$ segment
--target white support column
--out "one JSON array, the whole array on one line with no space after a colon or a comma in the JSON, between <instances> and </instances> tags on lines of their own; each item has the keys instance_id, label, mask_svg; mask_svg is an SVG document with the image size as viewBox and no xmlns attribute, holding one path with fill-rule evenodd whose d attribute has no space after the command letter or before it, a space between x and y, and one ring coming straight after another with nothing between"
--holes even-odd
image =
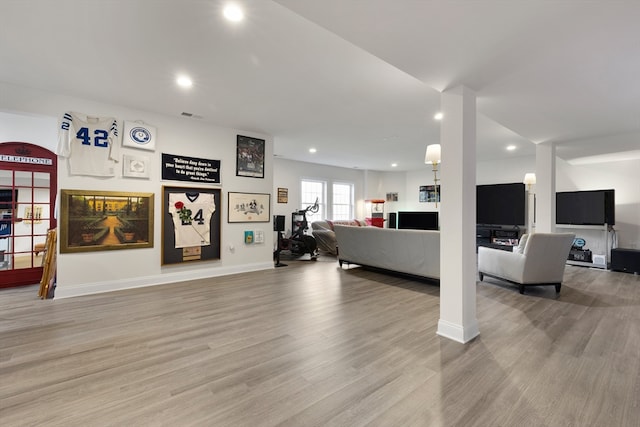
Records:
<instances>
[{"instance_id":1,"label":"white support column","mask_svg":"<svg viewBox=\"0 0 640 427\"><path fill-rule=\"evenodd\" d=\"M546 233L555 232L556 228L556 201L555 197L556 189L556 148L555 143L541 143L536 145L536 232Z\"/></svg>"},{"instance_id":2,"label":"white support column","mask_svg":"<svg viewBox=\"0 0 640 427\"><path fill-rule=\"evenodd\" d=\"M440 211L440 315L437 334L462 343L468 342L479 334L476 312L476 279L477 275L476 248L476 98L474 92L462 85L442 93L441 105L444 116L441 125L441 163L440 168L442 195L442 201Z\"/></svg>"}]
</instances>

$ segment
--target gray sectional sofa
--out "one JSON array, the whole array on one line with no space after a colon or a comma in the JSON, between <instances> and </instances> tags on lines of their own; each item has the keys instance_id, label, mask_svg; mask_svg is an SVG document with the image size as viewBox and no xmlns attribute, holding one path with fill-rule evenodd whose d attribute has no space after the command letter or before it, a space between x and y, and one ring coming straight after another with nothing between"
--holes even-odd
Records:
<instances>
[{"instance_id":1,"label":"gray sectional sofa","mask_svg":"<svg viewBox=\"0 0 640 427\"><path fill-rule=\"evenodd\" d=\"M374 227L360 227L346 226L335 224L334 229L337 242L339 264L347 263L378 268L395 272L439 280L440 276L440 231L390 229Z\"/></svg>"},{"instance_id":2,"label":"gray sectional sofa","mask_svg":"<svg viewBox=\"0 0 640 427\"><path fill-rule=\"evenodd\" d=\"M360 220L355 219L351 220L324 220L314 221L311 225L313 238L315 238L319 249L333 255L337 255L337 247L336 238L334 230L334 225L343 225L359 227L367 226L365 220Z\"/></svg>"}]
</instances>

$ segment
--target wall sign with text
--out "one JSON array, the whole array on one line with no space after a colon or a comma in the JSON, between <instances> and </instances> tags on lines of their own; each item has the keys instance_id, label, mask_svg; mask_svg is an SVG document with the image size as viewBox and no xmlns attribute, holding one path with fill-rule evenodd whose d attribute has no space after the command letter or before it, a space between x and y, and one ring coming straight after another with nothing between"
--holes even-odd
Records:
<instances>
[{"instance_id":1,"label":"wall sign with text","mask_svg":"<svg viewBox=\"0 0 640 427\"><path fill-rule=\"evenodd\" d=\"M162 180L169 180L220 184L220 160L214 160L168 154L162 153Z\"/></svg>"}]
</instances>

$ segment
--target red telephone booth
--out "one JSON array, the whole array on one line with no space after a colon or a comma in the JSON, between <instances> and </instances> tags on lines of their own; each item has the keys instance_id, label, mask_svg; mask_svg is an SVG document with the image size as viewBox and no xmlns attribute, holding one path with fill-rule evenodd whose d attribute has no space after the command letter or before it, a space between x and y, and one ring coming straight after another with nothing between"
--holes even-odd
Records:
<instances>
[{"instance_id":1,"label":"red telephone booth","mask_svg":"<svg viewBox=\"0 0 640 427\"><path fill-rule=\"evenodd\" d=\"M44 245L46 241L48 230L56 227L56 220L54 216L55 200L57 192L57 155L45 148L33 144L21 142L2 142L0 146L0 288L35 284L39 282L43 273Z\"/></svg>"}]
</instances>

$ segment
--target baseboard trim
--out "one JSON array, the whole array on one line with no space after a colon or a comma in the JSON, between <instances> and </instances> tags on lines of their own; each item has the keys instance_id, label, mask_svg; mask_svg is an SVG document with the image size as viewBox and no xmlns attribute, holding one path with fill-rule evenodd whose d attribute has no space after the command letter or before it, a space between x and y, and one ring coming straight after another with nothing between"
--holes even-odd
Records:
<instances>
[{"instance_id":1,"label":"baseboard trim","mask_svg":"<svg viewBox=\"0 0 640 427\"><path fill-rule=\"evenodd\" d=\"M441 336L464 344L469 342L480 334L477 321L475 320L470 324L465 326L456 324L442 319L439 319L437 334Z\"/></svg>"},{"instance_id":2,"label":"baseboard trim","mask_svg":"<svg viewBox=\"0 0 640 427\"><path fill-rule=\"evenodd\" d=\"M219 267L208 269L201 269L189 272L182 271L159 274L159 275L139 277L125 280L98 282L86 284L67 285L56 287L54 299L62 299L116 291L161 285L192 280L208 278L264 270L275 268L272 262L265 263L247 264L228 267Z\"/></svg>"}]
</instances>

